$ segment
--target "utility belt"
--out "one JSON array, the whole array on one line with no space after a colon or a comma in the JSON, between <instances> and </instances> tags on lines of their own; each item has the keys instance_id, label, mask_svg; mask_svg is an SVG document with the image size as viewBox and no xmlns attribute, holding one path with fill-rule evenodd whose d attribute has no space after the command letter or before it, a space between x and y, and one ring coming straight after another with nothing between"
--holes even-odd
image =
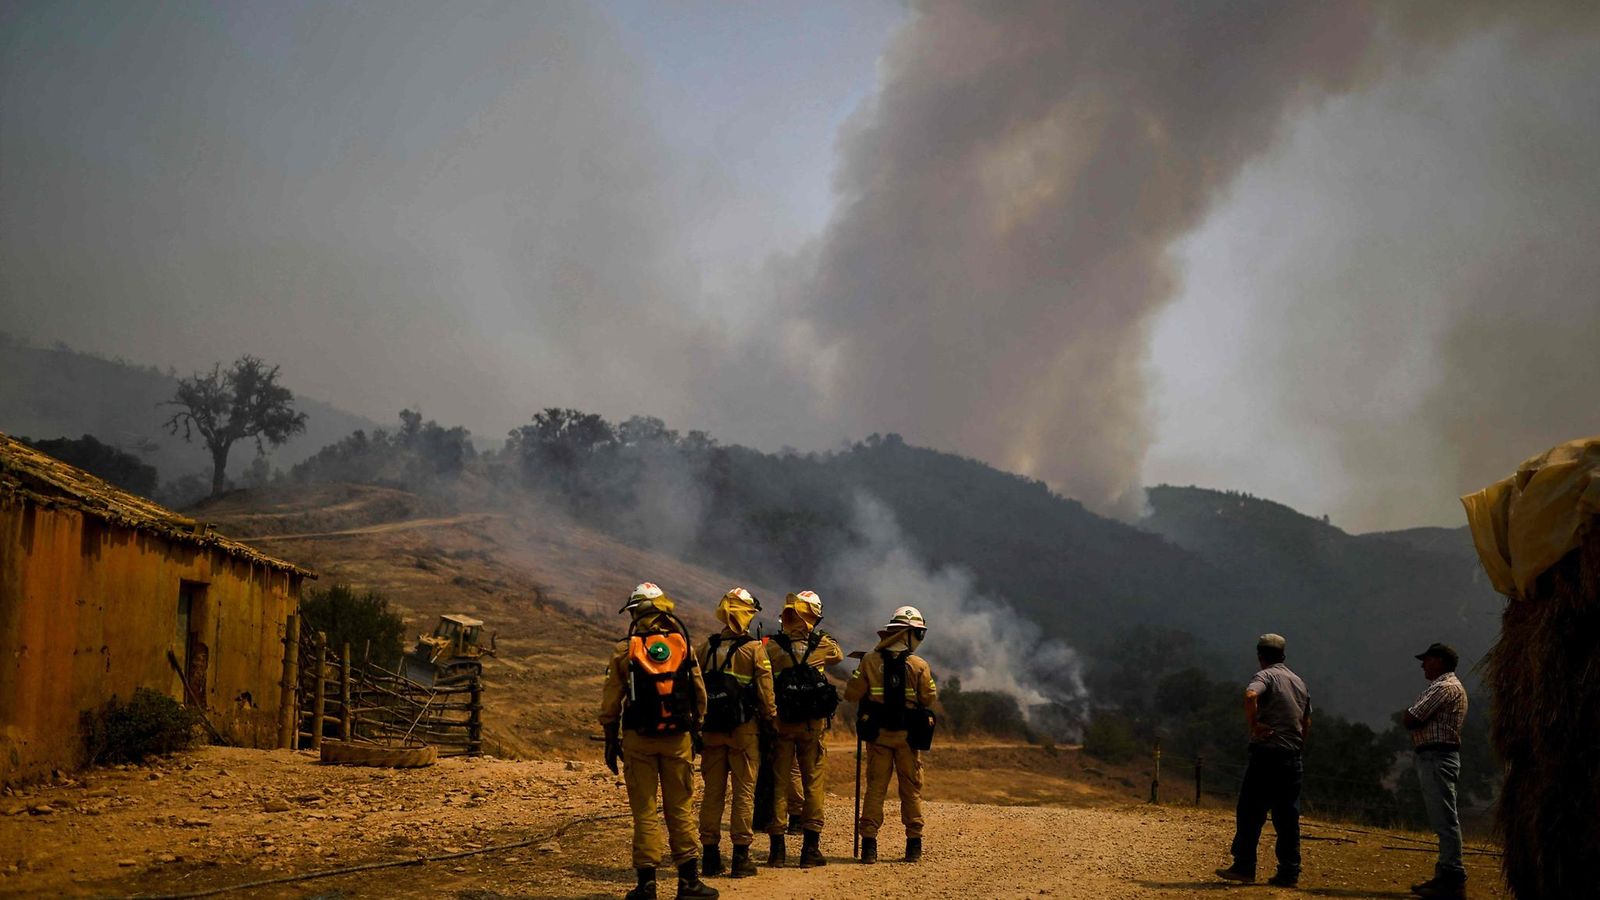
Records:
<instances>
[{"instance_id":1,"label":"utility belt","mask_svg":"<svg viewBox=\"0 0 1600 900\"><path fill-rule=\"evenodd\" d=\"M1460 743L1441 742L1430 742L1417 745L1414 748L1414 752L1460 752Z\"/></svg>"},{"instance_id":2,"label":"utility belt","mask_svg":"<svg viewBox=\"0 0 1600 900\"><path fill-rule=\"evenodd\" d=\"M858 706L857 734L861 739L870 743L876 743L882 733L899 732L906 734L907 745L913 750L929 750L936 727L936 716L932 710L920 705L895 708L878 701L863 701Z\"/></svg>"},{"instance_id":3,"label":"utility belt","mask_svg":"<svg viewBox=\"0 0 1600 900\"><path fill-rule=\"evenodd\" d=\"M1299 758L1302 753L1301 749L1293 749L1277 746L1255 743L1251 743L1248 748L1249 754L1254 757L1258 756L1273 760L1289 760Z\"/></svg>"}]
</instances>

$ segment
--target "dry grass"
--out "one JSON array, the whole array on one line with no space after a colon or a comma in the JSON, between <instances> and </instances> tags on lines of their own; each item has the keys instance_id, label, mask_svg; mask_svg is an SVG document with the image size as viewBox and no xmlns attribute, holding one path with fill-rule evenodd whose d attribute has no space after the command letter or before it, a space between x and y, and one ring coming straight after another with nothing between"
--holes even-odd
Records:
<instances>
[{"instance_id":1,"label":"dry grass","mask_svg":"<svg viewBox=\"0 0 1600 900\"><path fill-rule=\"evenodd\" d=\"M713 623L712 610L724 592L742 579L623 544L545 510L456 513L402 491L377 486L317 485L234 492L206 507L201 514L222 532L319 572L321 586L342 583L384 594L404 614L411 632L430 628L440 613L461 613L483 619L498 635L499 657L487 663L486 741L496 755L529 756L549 751L591 748L604 662L626 623L616 612L629 591L641 580L657 581L679 600L683 618L698 636Z\"/></svg>"}]
</instances>

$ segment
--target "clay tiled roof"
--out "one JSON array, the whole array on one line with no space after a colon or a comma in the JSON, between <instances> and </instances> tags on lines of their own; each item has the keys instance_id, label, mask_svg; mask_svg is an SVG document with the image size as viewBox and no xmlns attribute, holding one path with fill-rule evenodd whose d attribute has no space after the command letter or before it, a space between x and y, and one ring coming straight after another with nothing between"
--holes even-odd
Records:
<instances>
[{"instance_id":1,"label":"clay tiled roof","mask_svg":"<svg viewBox=\"0 0 1600 900\"><path fill-rule=\"evenodd\" d=\"M154 502L121 489L103 480L0 433L0 503L15 497L47 507L71 508L114 524L155 534L168 540L209 548L256 563L307 577L316 577L309 570L267 555L251 547L211 531L209 525L167 509Z\"/></svg>"}]
</instances>

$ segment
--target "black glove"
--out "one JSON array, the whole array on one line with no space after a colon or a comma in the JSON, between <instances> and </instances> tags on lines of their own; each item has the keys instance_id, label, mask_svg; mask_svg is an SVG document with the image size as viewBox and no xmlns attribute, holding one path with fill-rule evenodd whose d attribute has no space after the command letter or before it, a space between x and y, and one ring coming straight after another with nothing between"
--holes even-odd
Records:
<instances>
[{"instance_id":1,"label":"black glove","mask_svg":"<svg viewBox=\"0 0 1600 900\"><path fill-rule=\"evenodd\" d=\"M692 756L697 757L703 755L704 749L704 741L701 732L691 732L691 740Z\"/></svg>"},{"instance_id":2,"label":"black glove","mask_svg":"<svg viewBox=\"0 0 1600 900\"><path fill-rule=\"evenodd\" d=\"M617 723L610 723L605 726L605 763L614 776L619 773L618 765L622 755L622 745L619 734L619 729Z\"/></svg>"}]
</instances>

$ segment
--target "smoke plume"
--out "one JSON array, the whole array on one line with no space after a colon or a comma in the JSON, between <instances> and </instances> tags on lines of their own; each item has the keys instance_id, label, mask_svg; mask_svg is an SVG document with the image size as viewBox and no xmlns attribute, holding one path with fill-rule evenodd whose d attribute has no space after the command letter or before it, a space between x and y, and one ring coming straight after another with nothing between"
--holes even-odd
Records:
<instances>
[{"instance_id":1,"label":"smoke plume","mask_svg":"<svg viewBox=\"0 0 1600 900\"><path fill-rule=\"evenodd\" d=\"M1229 4L1018 2L975 4L931 0L890 48L880 94L845 137L837 184L840 212L824 237L809 316L826 351L822 396L855 431L895 429L918 443L958 449L1014 471L1035 475L1099 508L1131 512L1151 428L1146 415L1146 358L1151 322L1179 287L1171 247L1200 223L1240 172L1274 143L1288 118L1327 98L1367 85L1398 61L1424 62L1432 50L1495 21L1499 5L1246 2ZM1568 16L1532 8L1518 17L1544 30Z\"/></svg>"},{"instance_id":2,"label":"smoke plume","mask_svg":"<svg viewBox=\"0 0 1600 900\"><path fill-rule=\"evenodd\" d=\"M871 647L874 633L900 605L917 606L928 623L928 637L918 652L929 659L938 674L959 676L964 689L1000 692L1015 698L1024 713L1042 704L1075 705L1086 697L1081 661L1074 649L1055 639L1046 638L1034 623L1022 617L1001 599L979 594L969 573L956 567L929 568L909 546L888 506L868 494L857 494L853 503L851 529L861 540L834 560L825 579L830 584L850 585L851 596L832 610L862 646Z\"/></svg>"}]
</instances>

